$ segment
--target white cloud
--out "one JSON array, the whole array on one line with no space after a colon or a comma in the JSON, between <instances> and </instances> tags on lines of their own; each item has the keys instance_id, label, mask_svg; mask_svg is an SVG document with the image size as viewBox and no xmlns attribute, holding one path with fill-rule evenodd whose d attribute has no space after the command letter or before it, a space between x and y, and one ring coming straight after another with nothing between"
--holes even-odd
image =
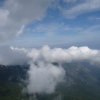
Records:
<instances>
[{"instance_id":1,"label":"white cloud","mask_svg":"<svg viewBox=\"0 0 100 100\"><path fill-rule=\"evenodd\" d=\"M83 61L85 60L86 61L94 63L100 63L100 50L93 50L85 46L83 47L77 47L73 46L67 49L57 48L55 48L51 49L50 47L46 46L42 47L44 48L38 49L33 49L35 48L28 50L30 49L20 48L22 49L18 48L10 47L11 48L5 47L0 48L0 64L14 64L12 65L19 64L23 64L25 63L30 64L30 68L28 72L29 76L27 87L28 92L31 93L51 93L55 91L56 87L59 82L63 82L65 74L65 72L61 65L64 63L69 63ZM54 62L58 63L58 66L56 66L52 63Z\"/></svg>"},{"instance_id":2,"label":"white cloud","mask_svg":"<svg viewBox=\"0 0 100 100\"><path fill-rule=\"evenodd\" d=\"M16 36L17 35L21 34L24 28L23 26L25 26L32 21L37 20L41 20L45 15L45 13L47 9L51 3L52 0L27 0L29 1L25 0L6 0L3 5L0 9L0 42L3 41L10 39Z\"/></svg>"},{"instance_id":3,"label":"white cloud","mask_svg":"<svg viewBox=\"0 0 100 100\"><path fill-rule=\"evenodd\" d=\"M64 77L65 73L64 69L61 67L55 66L52 64L50 63L38 62L35 64L36 63L31 63L30 70L28 71L29 77L29 83L27 87L29 93L53 93L55 91L56 85L60 82L62 82Z\"/></svg>"},{"instance_id":4,"label":"white cloud","mask_svg":"<svg viewBox=\"0 0 100 100\"><path fill-rule=\"evenodd\" d=\"M51 49L47 46L44 46L43 48L39 50L35 49L32 49L28 54L28 56L32 58L34 62L43 61L47 61L45 62L51 63L55 62L60 63L78 61L86 60L89 61L87 60L92 61L99 61L100 56L99 52L100 53L98 50L94 50L90 49L89 48L84 46L85 47L81 47L77 48L79 47L73 47L75 46L68 48L70 49L66 49L58 48Z\"/></svg>"},{"instance_id":5,"label":"white cloud","mask_svg":"<svg viewBox=\"0 0 100 100\"><path fill-rule=\"evenodd\" d=\"M29 78L29 82L27 88L29 93L51 93L55 91L56 86L58 83L63 81L65 73L64 69L61 67L55 66L51 63L55 62L59 64L57 65L62 65L60 64L65 63L69 62L68 63L83 61L85 60L91 62L98 62L99 64L100 60L100 51L98 50L94 50L90 49L87 47L79 47L79 48L74 46L69 48L70 49L66 49L58 48L51 49L47 46L44 46L43 48L39 50L35 49L33 49L29 52L28 53L28 57L32 58L30 62L29 60L30 68L29 72L28 70Z\"/></svg>"},{"instance_id":6,"label":"white cloud","mask_svg":"<svg viewBox=\"0 0 100 100\"><path fill-rule=\"evenodd\" d=\"M67 17L68 18L73 18L81 14L89 12L96 11L100 10L100 0L83 0L85 1L82 0L81 3L78 3L78 1L76 6L76 4L69 8L65 7L67 8L62 8L60 7L61 12L62 10L63 15ZM67 4L69 0L66 0ZM72 1L74 0L71 0L72 4L73 2Z\"/></svg>"},{"instance_id":7,"label":"white cloud","mask_svg":"<svg viewBox=\"0 0 100 100\"><path fill-rule=\"evenodd\" d=\"M30 62L34 63L40 61L38 62L43 62L50 63L57 62L58 64L76 61L83 61L85 60L94 62L95 61L99 62L100 58L99 60L100 56L100 50L93 50L87 47L88 46L81 47L77 47L73 46L67 49L58 48L50 49L50 47L49 46L45 46L39 50L40 49L30 49L20 48L22 49L18 48L10 47L10 49L8 46L4 46L0 47L0 59L3 59L0 62L1 64L12 64L13 61L13 65L14 63L18 64L16 63L21 64L17 62L18 58L21 63L21 59L22 60L27 63L29 62L30 64ZM9 62L10 60L12 62L11 63ZM7 63L8 61L9 63Z\"/></svg>"}]
</instances>

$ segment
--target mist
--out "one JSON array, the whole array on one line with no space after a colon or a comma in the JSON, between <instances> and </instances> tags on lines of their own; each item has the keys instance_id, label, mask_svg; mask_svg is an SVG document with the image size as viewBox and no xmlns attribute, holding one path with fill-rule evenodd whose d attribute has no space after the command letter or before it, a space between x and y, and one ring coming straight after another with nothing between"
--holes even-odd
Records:
<instances>
[{"instance_id":1,"label":"mist","mask_svg":"<svg viewBox=\"0 0 100 100\"><path fill-rule=\"evenodd\" d=\"M7 46L1 46L0 49L0 64L5 65L22 65L28 62L29 61L29 57L27 57L27 55L25 51L23 50L25 49L19 49Z\"/></svg>"}]
</instances>

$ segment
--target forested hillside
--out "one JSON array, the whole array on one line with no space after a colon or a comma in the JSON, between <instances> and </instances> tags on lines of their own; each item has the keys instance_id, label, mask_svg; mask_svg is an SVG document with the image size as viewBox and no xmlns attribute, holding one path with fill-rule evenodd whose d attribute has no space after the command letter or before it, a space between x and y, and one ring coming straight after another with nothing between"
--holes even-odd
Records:
<instances>
[{"instance_id":1,"label":"forested hillside","mask_svg":"<svg viewBox=\"0 0 100 100\"><path fill-rule=\"evenodd\" d=\"M23 89L25 89L27 85L25 82L27 80L28 82L28 76L27 72L29 68L29 66L28 65L24 66L26 65L18 66L20 65L12 66L8 66L0 65L0 100L99 100L100 98L100 66L96 64L94 65L92 65L88 63L67 63L62 65L65 70L66 70L66 74L64 82L61 83L57 85L55 92L51 94L44 94L46 93L38 94L30 94L27 92L27 88L23 93ZM57 63L55 63L53 64L57 66Z\"/></svg>"}]
</instances>

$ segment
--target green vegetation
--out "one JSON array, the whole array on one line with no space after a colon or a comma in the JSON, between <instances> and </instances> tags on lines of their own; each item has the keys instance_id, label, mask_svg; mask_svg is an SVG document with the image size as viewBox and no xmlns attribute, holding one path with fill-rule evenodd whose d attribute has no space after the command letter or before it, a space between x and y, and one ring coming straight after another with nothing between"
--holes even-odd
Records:
<instances>
[{"instance_id":1,"label":"green vegetation","mask_svg":"<svg viewBox=\"0 0 100 100\"><path fill-rule=\"evenodd\" d=\"M21 90L20 86L16 83L12 82L8 82L10 83L0 83L0 100L20 100Z\"/></svg>"},{"instance_id":2,"label":"green vegetation","mask_svg":"<svg viewBox=\"0 0 100 100\"><path fill-rule=\"evenodd\" d=\"M67 64L63 64L64 69L66 70L66 74L65 81L57 86L55 92L51 94L28 94L27 92L23 93L22 94L23 87L26 85L22 83L21 79L22 79L26 80L28 76L27 75L27 70L30 68L27 66L6 66L0 66L0 100L100 100L100 79L99 72L100 74L100 69L99 65L91 65L87 63L76 63L70 64L71 63Z\"/></svg>"}]
</instances>

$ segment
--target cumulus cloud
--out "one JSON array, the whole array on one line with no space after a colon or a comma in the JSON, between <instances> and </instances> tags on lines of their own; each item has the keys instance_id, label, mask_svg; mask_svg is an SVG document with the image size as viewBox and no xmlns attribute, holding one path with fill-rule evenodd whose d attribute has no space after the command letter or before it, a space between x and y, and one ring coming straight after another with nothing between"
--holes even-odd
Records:
<instances>
[{"instance_id":1,"label":"cumulus cloud","mask_svg":"<svg viewBox=\"0 0 100 100\"><path fill-rule=\"evenodd\" d=\"M53 93L55 90L57 83L62 82L64 78L65 74L65 71L62 67L58 66L54 66L53 64L49 63L42 62L38 62L35 64L36 63L31 63L30 66L30 70L28 71L29 77L29 83L27 87L29 93Z\"/></svg>"},{"instance_id":2,"label":"cumulus cloud","mask_svg":"<svg viewBox=\"0 0 100 100\"><path fill-rule=\"evenodd\" d=\"M27 85L27 91L30 93L53 93L55 91L56 87L59 82L63 82L65 74L65 71L62 66L63 63L69 63L82 61L86 60L85 61L100 63L100 50L94 50L87 47L86 46L82 47L77 47L73 46L67 49L57 48L53 48L52 50L49 46L45 46L40 49L34 49L36 48L31 49L19 48L9 47L11 48L5 47L0 48L0 63L3 64L22 64L26 63L30 65L30 68L28 72L29 77ZM58 66L57 66L53 64L54 62L58 63Z\"/></svg>"},{"instance_id":3,"label":"cumulus cloud","mask_svg":"<svg viewBox=\"0 0 100 100\"><path fill-rule=\"evenodd\" d=\"M45 13L50 4L51 4L52 0L27 0L29 1L25 0L4 0L6 1L2 4L4 5L0 7L0 42L3 41L10 39L22 33L25 26L29 23L35 20L41 20L45 15Z\"/></svg>"},{"instance_id":4,"label":"cumulus cloud","mask_svg":"<svg viewBox=\"0 0 100 100\"><path fill-rule=\"evenodd\" d=\"M55 62L60 63L78 61L86 60L92 61L96 60L94 61L99 61L100 55L100 51L98 50L93 50L88 48L87 46L81 47L78 48L78 47L73 46L67 49L58 48L50 49L50 47L48 46L44 46L43 48L39 50L35 49L32 49L28 54L28 56L32 58L34 62L41 61L45 61L51 63Z\"/></svg>"},{"instance_id":5,"label":"cumulus cloud","mask_svg":"<svg viewBox=\"0 0 100 100\"><path fill-rule=\"evenodd\" d=\"M13 64L11 63L19 64L21 64L16 61L23 62L25 62L31 64L39 62L50 63L48 64L56 62L57 63L61 65L63 63L68 63L87 60L88 61L95 62L99 62L100 60L100 50L97 50L91 49L86 46L81 47L77 47L73 46L67 49L57 48L53 48L52 50L49 46L45 45L47 46L44 46L40 49L34 49L36 48L30 49L20 48L16 48L12 46L11 47L5 46L1 46L0 49L0 64Z\"/></svg>"},{"instance_id":6,"label":"cumulus cloud","mask_svg":"<svg viewBox=\"0 0 100 100\"><path fill-rule=\"evenodd\" d=\"M29 78L29 83L27 87L27 88L30 94L31 93L50 93L54 92L57 84L58 83L63 81L65 73L64 69L60 66L56 66L52 64L55 62L59 64L57 65L62 65L64 63L68 63L83 61L85 60L91 62L99 62L100 60L100 52L99 50L95 50L89 49L89 48L85 46L83 47L79 47L79 48L74 46L67 49L58 48L50 49L50 47L49 46L45 46L39 50L37 49L33 49L29 52L27 53L28 57L32 58L30 62L29 60L30 68L29 72L28 70Z\"/></svg>"}]
</instances>

